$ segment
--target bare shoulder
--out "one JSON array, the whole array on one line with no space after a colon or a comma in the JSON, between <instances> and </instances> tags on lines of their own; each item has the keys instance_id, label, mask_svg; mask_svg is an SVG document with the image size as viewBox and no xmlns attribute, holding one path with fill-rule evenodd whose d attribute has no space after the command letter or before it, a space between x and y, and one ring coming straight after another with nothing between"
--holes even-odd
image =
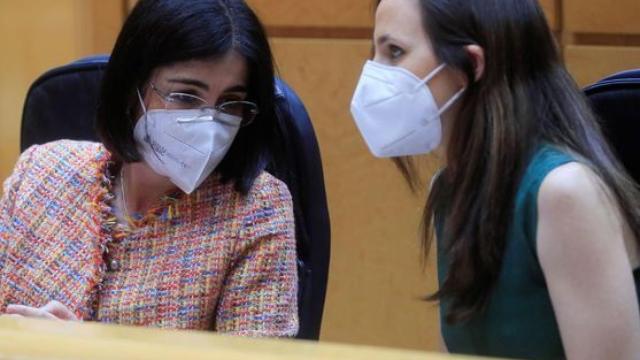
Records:
<instances>
[{"instance_id":1,"label":"bare shoulder","mask_svg":"<svg viewBox=\"0 0 640 360\"><path fill-rule=\"evenodd\" d=\"M616 204L603 182L588 166L576 162L572 162L561 166L550 172L542 182L538 196L538 213L541 221L550 220L551 224L560 224L571 228L588 226L589 222L596 221L601 225L615 219L618 213Z\"/></svg>"},{"instance_id":2,"label":"bare shoulder","mask_svg":"<svg viewBox=\"0 0 640 360\"><path fill-rule=\"evenodd\" d=\"M637 246L619 209L616 200L606 185L594 171L586 165L576 162L572 162L556 168L546 176L542 183L538 196L538 228L537 245L541 256L552 255L560 250L567 250L571 249L581 253L590 249L598 252L609 246L621 246L626 247L629 257L634 263L637 256Z\"/></svg>"},{"instance_id":3,"label":"bare shoulder","mask_svg":"<svg viewBox=\"0 0 640 360\"><path fill-rule=\"evenodd\" d=\"M545 208L551 207L554 208L571 206L581 203L587 203L593 201L602 196L607 196L606 192L602 182L592 169L583 164L575 162L571 162L555 169L548 174L543 181L540 190L538 198L539 205L545 205Z\"/></svg>"}]
</instances>

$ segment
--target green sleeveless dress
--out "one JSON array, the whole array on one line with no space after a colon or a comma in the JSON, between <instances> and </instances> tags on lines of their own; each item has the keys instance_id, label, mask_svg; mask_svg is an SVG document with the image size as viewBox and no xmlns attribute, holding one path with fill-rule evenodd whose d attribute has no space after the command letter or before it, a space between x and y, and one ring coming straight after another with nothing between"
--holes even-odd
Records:
<instances>
[{"instance_id":1,"label":"green sleeveless dress","mask_svg":"<svg viewBox=\"0 0 640 360\"><path fill-rule=\"evenodd\" d=\"M534 359L560 359L565 357L558 326L545 280L537 255L536 244L537 218L537 201L539 189L545 177L555 168L576 160L567 153L546 144L535 153L526 169L516 194L514 214L507 238L502 268L486 310L469 321L461 324L451 325L446 323L444 315L448 312L448 302L445 298L440 302L441 325L442 336L450 352L486 356ZM449 260L443 245L443 221L436 221L436 228L438 243L438 274L440 285L447 276ZM636 292L640 286L640 268L634 272Z\"/></svg>"}]
</instances>

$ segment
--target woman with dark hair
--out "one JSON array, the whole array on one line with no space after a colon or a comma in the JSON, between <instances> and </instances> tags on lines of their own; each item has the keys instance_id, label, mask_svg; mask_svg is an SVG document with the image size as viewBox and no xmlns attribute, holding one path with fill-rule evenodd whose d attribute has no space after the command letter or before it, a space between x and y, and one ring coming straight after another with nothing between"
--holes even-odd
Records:
<instances>
[{"instance_id":1,"label":"woman with dark hair","mask_svg":"<svg viewBox=\"0 0 640 360\"><path fill-rule=\"evenodd\" d=\"M434 179L424 213L424 249L428 251L434 231L437 241L440 290L430 298L440 301L441 329L447 347L451 352L516 358L637 359L640 353L640 318L637 293L640 279L640 191L613 155L587 103L565 68L541 8L536 0L381 0L377 8L374 39L375 55L365 66L351 105L354 119L372 153L380 157L392 157L413 188L418 184L413 160L407 156L439 151L445 165Z\"/></svg>"},{"instance_id":2,"label":"woman with dark hair","mask_svg":"<svg viewBox=\"0 0 640 360\"><path fill-rule=\"evenodd\" d=\"M103 79L97 121L101 143L61 141L30 148L20 158L12 176L6 181L0 207L0 303L7 314L58 319L81 319L115 323L187 329L210 329L227 333L252 336L294 336L298 330L296 248L291 197L286 185L264 171L267 165L280 162L278 121L274 108L274 74L271 52L261 23L242 0L140 0L128 18L118 38Z\"/></svg>"}]
</instances>

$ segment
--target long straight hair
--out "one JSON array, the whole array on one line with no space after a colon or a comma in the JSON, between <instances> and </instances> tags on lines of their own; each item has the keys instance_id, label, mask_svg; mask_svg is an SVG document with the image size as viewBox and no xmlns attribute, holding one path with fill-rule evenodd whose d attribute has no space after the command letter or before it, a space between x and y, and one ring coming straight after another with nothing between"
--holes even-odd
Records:
<instances>
[{"instance_id":1,"label":"long straight hair","mask_svg":"<svg viewBox=\"0 0 640 360\"><path fill-rule=\"evenodd\" d=\"M525 169L535 150L544 142L566 149L589 165L609 190L636 238L640 241L640 191L613 154L586 99L563 65L554 37L537 0L420 0L423 25L431 40L437 57L443 62L465 74L469 86L461 102L460 112L452 124L452 133L447 150L447 165L432 187L424 211L423 252L427 257L433 237L435 219L443 219L443 249L449 256L449 271L438 292L431 296L431 300L447 299L451 303L445 320L451 324L466 321L485 308L501 269L508 229L513 217L515 195ZM486 66L482 78L476 82L473 61L463 47L474 44L484 48ZM410 184L415 184L416 175L410 158L396 159L396 164Z\"/></svg>"}]
</instances>

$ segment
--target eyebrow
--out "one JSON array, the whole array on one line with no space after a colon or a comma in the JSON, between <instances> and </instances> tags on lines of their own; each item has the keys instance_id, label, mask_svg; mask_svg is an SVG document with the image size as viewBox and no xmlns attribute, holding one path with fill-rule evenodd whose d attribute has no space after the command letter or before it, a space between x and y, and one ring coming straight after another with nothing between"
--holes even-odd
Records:
<instances>
[{"instance_id":1,"label":"eyebrow","mask_svg":"<svg viewBox=\"0 0 640 360\"><path fill-rule=\"evenodd\" d=\"M199 80L188 78L171 78L167 80L170 83L177 83L195 86L209 92L210 88L209 85ZM239 92L246 93L247 89L245 85L236 85L231 87L224 90L224 92Z\"/></svg>"},{"instance_id":2,"label":"eyebrow","mask_svg":"<svg viewBox=\"0 0 640 360\"><path fill-rule=\"evenodd\" d=\"M390 40L390 36L389 34L385 34L377 38L375 42L378 46L382 45Z\"/></svg>"},{"instance_id":3,"label":"eyebrow","mask_svg":"<svg viewBox=\"0 0 640 360\"><path fill-rule=\"evenodd\" d=\"M400 45L405 46L404 42L399 40L396 38L387 33L388 34L384 34L378 37L375 42L377 46L381 46L390 41L398 42Z\"/></svg>"},{"instance_id":4,"label":"eyebrow","mask_svg":"<svg viewBox=\"0 0 640 360\"><path fill-rule=\"evenodd\" d=\"M177 83L195 86L207 91L210 89L209 85L201 81L195 79L185 78L171 78L167 80L170 83Z\"/></svg>"}]
</instances>

